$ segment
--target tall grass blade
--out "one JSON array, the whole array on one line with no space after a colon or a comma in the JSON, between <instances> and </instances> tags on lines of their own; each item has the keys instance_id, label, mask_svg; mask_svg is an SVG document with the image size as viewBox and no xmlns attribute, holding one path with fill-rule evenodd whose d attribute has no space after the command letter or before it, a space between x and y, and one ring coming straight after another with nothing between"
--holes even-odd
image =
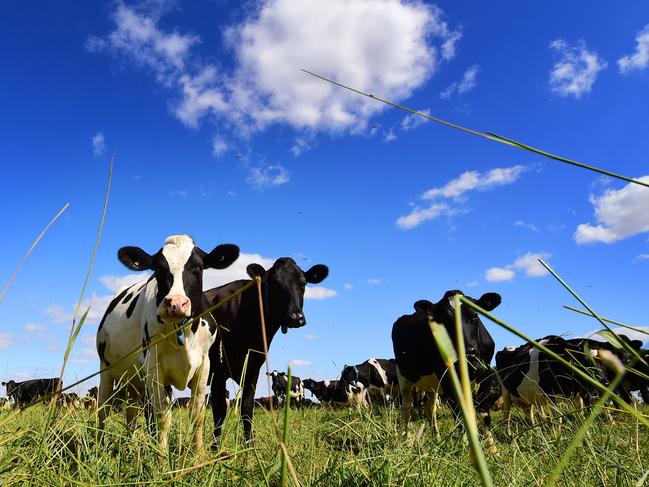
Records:
<instances>
[{"instance_id":1,"label":"tall grass blade","mask_svg":"<svg viewBox=\"0 0 649 487\"><path fill-rule=\"evenodd\" d=\"M644 186L649 188L649 183L618 174L592 166L546 152L521 143L509 138L489 132L484 133L473 130L412 109L390 101L330 79L305 69L300 69L305 73L358 94L378 101L385 104L405 111L458 130L490 140L528 151L562 162L573 165L592 171L626 181L632 183Z\"/></svg>"},{"instance_id":2,"label":"tall grass blade","mask_svg":"<svg viewBox=\"0 0 649 487\"><path fill-rule=\"evenodd\" d=\"M618 321L603 317L600 317L601 320L608 323L640 333L649 335L649 331L641 328L622 323ZM568 305L564 305L564 308L590 317L597 318L593 314Z\"/></svg>"},{"instance_id":3,"label":"tall grass blade","mask_svg":"<svg viewBox=\"0 0 649 487\"><path fill-rule=\"evenodd\" d=\"M17 267L2 291L0 294L0 302L3 299L11 284L24 263L32 252L49 229L64 212L69 206L69 203L66 203L62 208L55 216L46 226L32 244L28 250L19 263Z\"/></svg>"}]
</instances>

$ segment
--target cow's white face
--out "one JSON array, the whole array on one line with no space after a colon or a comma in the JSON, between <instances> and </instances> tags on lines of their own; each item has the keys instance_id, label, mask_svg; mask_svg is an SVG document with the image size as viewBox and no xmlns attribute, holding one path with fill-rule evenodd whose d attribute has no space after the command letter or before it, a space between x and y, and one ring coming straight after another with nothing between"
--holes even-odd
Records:
<instances>
[{"instance_id":1,"label":"cow's white face","mask_svg":"<svg viewBox=\"0 0 649 487\"><path fill-rule=\"evenodd\" d=\"M131 270L152 270L156 285L155 304L158 324L175 323L191 315L201 308L202 296L202 275L205 268L223 269L231 264L239 256L239 249L236 245L226 244L218 246L208 254L195 245L191 237L184 235L178 235L167 238L163 247L155 255L150 255L138 247L124 247L118 251L118 259Z\"/></svg>"}]
</instances>

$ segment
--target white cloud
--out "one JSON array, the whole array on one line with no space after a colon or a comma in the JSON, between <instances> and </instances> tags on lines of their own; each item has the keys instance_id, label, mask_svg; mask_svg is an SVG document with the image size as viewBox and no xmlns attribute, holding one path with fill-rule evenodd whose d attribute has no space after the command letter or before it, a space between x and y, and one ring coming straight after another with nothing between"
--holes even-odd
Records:
<instances>
[{"instance_id":1,"label":"white cloud","mask_svg":"<svg viewBox=\"0 0 649 487\"><path fill-rule=\"evenodd\" d=\"M226 43L234 51L235 65L229 72L208 63L193 62L192 49L200 40L197 36L163 29L159 24L161 12L147 13L141 8L119 4L113 16L114 28L106 37L91 37L87 43L88 49L124 57L154 73L158 81L175 90L179 98L173 103L175 115L186 125L196 127L206 117L220 117L225 125L236 128L242 134L263 129L271 123L286 124L298 129L362 132L371 115L385 109L382 105L323 82L301 72L300 68L310 68L397 101L407 97L436 71L440 62L454 57L461 31L450 28L440 8L417 1L389 0L332 0L325 2L314 0L266 0L255 4L257 8L242 22L226 30Z\"/></svg>"},{"instance_id":2,"label":"white cloud","mask_svg":"<svg viewBox=\"0 0 649 487\"><path fill-rule=\"evenodd\" d=\"M550 46L559 57L550 74L550 85L552 91L564 97L573 96L578 99L585 93L589 93L600 71L607 67L606 61L599 57L596 52L588 50L584 42L580 42L575 46L570 46L563 39L558 39L551 42Z\"/></svg>"},{"instance_id":3,"label":"white cloud","mask_svg":"<svg viewBox=\"0 0 649 487\"><path fill-rule=\"evenodd\" d=\"M345 290L349 290L354 289L354 288L353 284L349 283L344 283L343 287Z\"/></svg>"},{"instance_id":4,"label":"white cloud","mask_svg":"<svg viewBox=\"0 0 649 487\"><path fill-rule=\"evenodd\" d=\"M319 338L320 337L314 334L306 334L304 337L305 340L309 341L314 340Z\"/></svg>"},{"instance_id":5,"label":"white cloud","mask_svg":"<svg viewBox=\"0 0 649 487\"><path fill-rule=\"evenodd\" d=\"M461 95L473 89L477 84L477 77L479 70L479 65L473 65L466 70L460 81L454 82L439 94L441 99L449 99L455 94Z\"/></svg>"},{"instance_id":6,"label":"white cloud","mask_svg":"<svg viewBox=\"0 0 649 487\"><path fill-rule=\"evenodd\" d=\"M303 367L312 365L312 362L307 360L298 359L294 359L290 361L289 361L288 365L292 367Z\"/></svg>"},{"instance_id":7,"label":"white cloud","mask_svg":"<svg viewBox=\"0 0 649 487\"><path fill-rule=\"evenodd\" d=\"M577 244L600 242L610 244L641 233L649 232L649 189L634 183L629 183L620 190L606 190L604 194L598 197L591 195L590 200L594 207L597 226L586 223L578 225L574 237ZM639 180L649 184L649 176L642 176Z\"/></svg>"},{"instance_id":8,"label":"white cloud","mask_svg":"<svg viewBox=\"0 0 649 487\"><path fill-rule=\"evenodd\" d=\"M410 113L402 119L401 126L402 131L408 131L413 129L422 124L429 122L431 120L416 114ZM430 109L422 109L417 111L426 115L430 115Z\"/></svg>"},{"instance_id":9,"label":"white cloud","mask_svg":"<svg viewBox=\"0 0 649 487\"><path fill-rule=\"evenodd\" d=\"M10 333L0 333L0 349L3 349L8 348L14 344L15 342L15 338L14 334Z\"/></svg>"},{"instance_id":10,"label":"white cloud","mask_svg":"<svg viewBox=\"0 0 649 487\"><path fill-rule=\"evenodd\" d=\"M485 273L485 279L490 282L499 282L512 280L515 276L515 271L505 268L499 268L495 267L493 268L489 268Z\"/></svg>"},{"instance_id":11,"label":"white cloud","mask_svg":"<svg viewBox=\"0 0 649 487\"><path fill-rule=\"evenodd\" d=\"M633 54L624 56L617 61L620 72L625 74L635 70L644 70L649 64L649 23L636 36L636 49Z\"/></svg>"},{"instance_id":12,"label":"white cloud","mask_svg":"<svg viewBox=\"0 0 649 487\"><path fill-rule=\"evenodd\" d=\"M92 347L88 347L82 349L79 354L81 356L89 358L94 359L98 357L96 348Z\"/></svg>"},{"instance_id":13,"label":"white cloud","mask_svg":"<svg viewBox=\"0 0 649 487\"><path fill-rule=\"evenodd\" d=\"M305 293L305 299L309 300L322 300L334 297L338 294L335 290L320 286L311 286L306 288Z\"/></svg>"},{"instance_id":14,"label":"white cloud","mask_svg":"<svg viewBox=\"0 0 649 487\"><path fill-rule=\"evenodd\" d=\"M93 292L92 297L84 300L77 316L77 322L82 317L84 312L90 307L86 320L83 324L95 324L99 322L103 316L107 307L114 297L113 295L109 295L99 296ZM45 311L52 323L61 324L71 324L76 305L73 305L68 309L58 304L51 304Z\"/></svg>"},{"instance_id":15,"label":"white cloud","mask_svg":"<svg viewBox=\"0 0 649 487\"><path fill-rule=\"evenodd\" d=\"M629 339L634 340L639 340L646 344L649 342L649 327L643 326L634 327L641 331L637 331L621 327L613 328L612 329L616 334L621 335L626 335ZM601 330L597 330L586 334L586 337L589 338L601 341L607 341L607 339L603 336L596 333Z\"/></svg>"},{"instance_id":16,"label":"white cloud","mask_svg":"<svg viewBox=\"0 0 649 487\"><path fill-rule=\"evenodd\" d=\"M482 174L476 171L468 171L463 173L457 178L438 188L433 188L426 191L420 196L420 200L435 200L432 204L426 207L415 206L408 215L399 217L396 222L401 229L411 229L426 221L443 216L454 216L468 211L458 206L438 201L442 199L448 199L460 202L468 192L476 190L481 191L489 190L499 186L511 184L519 178L527 168L521 165L492 169Z\"/></svg>"},{"instance_id":17,"label":"white cloud","mask_svg":"<svg viewBox=\"0 0 649 487\"><path fill-rule=\"evenodd\" d=\"M169 195L173 197L176 197L187 198L189 194L189 190L186 188L182 189L169 191Z\"/></svg>"},{"instance_id":18,"label":"white cloud","mask_svg":"<svg viewBox=\"0 0 649 487\"><path fill-rule=\"evenodd\" d=\"M73 358L69 361L72 363L78 365L84 365L89 363L89 360L87 359Z\"/></svg>"},{"instance_id":19,"label":"white cloud","mask_svg":"<svg viewBox=\"0 0 649 487\"><path fill-rule=\"evenodd\" d=\"M93 151L95 156L102 156L105 151L105 139L103 133L99 132L92 137L92 141Z\"/></svg>"},{"instance_id":20,"label":"white cloud","mask_svg":"<svg viewBox=\"0 0 649 487\"><path fill-rule=\"evenodd\" d=\"M121 276L107 275L100 277L99 280L107 289L117 294L117 293L123 289L139 282L145 281L150 276L150 272L145 272L141 273L134 273Z\"/></svg>"},{"instance_id":21,"label":"white cloud","mask_svg":"<svg viewBox=\"0 0 649 487\"><path fill-rule=\"evenodd\" d=\"M246 181L256 189L261 189L278 186L288 183L290 180L290 173L282 166L278 164L274 165L251 167L249 175Z\"/></svg>"},{"instance_id":22,"label":"white cloud","mask_svg":"<svg viewBox=\"0 0 649 487\"><path fill-rule=\"evenodd\" d=\"M367 280L367 283L371 285L379 285L384 283L385 281L384 279L378 278L372 278Z\"/></svg>"},{"instance_id":23,"label":"white cloud","mask_svg":"<svg viewBox=\"0 0 649 487\"><path fill-rule=\"evenodd\" d=\"M291 146L291 151L295 157L299 157L302 153L310 149L313 145L313 136L299 136L294 139L294 143L292 147Z\"/></svg>"},{"instance_id":24,"label":"white cloud","mask_svg":"<svg viewBox=\"0 0 649 487\"><path fill-rule=\"evenodd\" d=\"M538 233L539 229L535 225L521 220L517 220L514 224L514 226L522 227Z\"/></svg>"},{"instance_id":25,"label":"white cloud","mask_svg":"<svg viewBox=\"0 0 649 487\"><path fill-rule=\"evenodd\" d=\"M230 149L226 141L222 138L217 136L218 137L214 137L212 144L212 153L213 157L218 158L222 156L222 155Z\"/></svg>"},{"instance_id":26,"label":"white cloud","mask_svg":"<svg viewBox=\"0 0 649 487\"><path fill-rule=\"evenodd\" d=\"M85 345L92 346L96 345L96 336L94 335L86 335L82 337L81 336L80 342Z\"/></svg>"},{"instance_id":27,"label":"white cloud","mask_svg":"<svg viewBox=\"0 0 649 487\"><path fill-rule=\"evenodd\" d=\"M391 129L385 134L383 141L384 139L384 142L391 142L397 139L397 137L395 133L394 132L393 128L389 128Z\"/></svg>"},{"instance_id":28,"label":"white cloud","mask_svg":"<svg viewBox=\"0 0 649 487\"><path fill-rule=\"evenodd\" d=\"M509 281L515 278L517 271L523 271L527 277L541 277L547 275L548 271L540 264L539 259L548 260L552 254L545 252L537 252L535 253L529 252L524 255L516 259L513 264L510 264L504 267L493 267L488 269L485 273L485 279L490 282L498 282Z\"/></svg>"},{"instance_id":29,"label":"white cloud","mask_svg":"<svg viewBox=\"0 0 649 487\"><path fill-rule=\"evenodd\" d=\"M636 261L649 260L649 254L638 254L634 259L634 261Z\"/></svg>"},{"instance_id":30,"label":"white cloud","mask_svg":"<svg viewBox=\"0 0 649 487\"><path fill-rule=\"evenodd\" d=\"M41 325L34 323L27 323L23 328L24 331L28 333L42 333L47 331L47 327L43 325Z\"/></svg>"}]
</instances>

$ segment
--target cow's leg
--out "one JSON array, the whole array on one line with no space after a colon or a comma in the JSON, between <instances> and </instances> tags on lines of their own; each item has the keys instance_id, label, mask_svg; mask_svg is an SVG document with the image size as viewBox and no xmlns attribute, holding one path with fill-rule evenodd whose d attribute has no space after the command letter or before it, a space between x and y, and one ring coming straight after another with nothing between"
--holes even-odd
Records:
<instances>
[{"instance_id":1,"label":"cow's leg","mask_svg":"<svg viewBox=\"0 0 649 487\"><path fill-rule=\"evenodd\" d=\"M203 454L203 427L205 416L205 389L207 382L209 371L209 358L205 357L202 365L192 379L191 387L192 393L191 398L190 413L194 427L194 441L197 454Z\"/></svg>"},{"instance_id":2,"label":"cow's leg","mask_svg":"<svg viewBox=\"0 0 649 487\"><path fill-rule=\"evenodd\" d=\"M210 393L210 398L214 423L214 428L212 449L217 449L221 435L223 425L227 412L226 387L226 377L220 369L217 369L213 375L211 380Z\"/></svg>"},{"instance_id":3,"label":"cow's leg","mask_svg":"<svg viewBox=\"0 0 649 487\"><path fill-rule=\"evenodd\" d=\"M127 427L133 434L137 425L137 420L139 404L141 403L140 399L141 395L139 393L136 388L131 385L126 385L125 398L126 396L125 405L125 412L127 423Z\"/></svg>"},{"instance_id":4,"label":"cow's leg","mask_svg":"<svg viewBox=\"0 0 649 487\"><path fill-rule=\"evenodd\" d=\"M244 437L246 441L252 440L252 427L254 407L255 384L257 383L258 374L251 374L251 376L246 376L246 378L242 393L241 404L241 411L244 433ZM249 374L251 372L249 368L248 370Z\"/></svg>"},{"instance_id":5,"label":"cow's leg","mask_svg":"<svg viewBox=\"0 0 649 487\"><path fill-rule=\"evenodd\" d=\"M164 376L159 366L153 365L146 377L146 385L147 393L152 401L157 421L157 431L159 444L163 452L166 452L168 445L168 432L170 428L172 412L171 411L171 390L164 387ZM153 358L155 354L151 353L148 358ZM158 360L151 360L155 364Z\"/></svg>"},{"instance_id":6,"label":"cow's leg","mask_svg":"<svg viewBox=\"0 0 649 487\"><path fill-rule=\"evenodd\" d=\"M502 405L503 416L507 426L507 434L511 436L512 432L511 431L511 413L512 405L511 396L508 390L503 386L502 397L503 398Z\"/></svg>"},{"instance_id":7,"label":"cow's leg","mask_svg":"<svg viewBox=\"0 0 649 487\"><path fill-rule=\"evenodd\" d=\"M411 417L412 399L412 390L413 384L404 377L398 373L398 378L400 390L401 400L401 410L402 418L404 425L404 431L407 435L408 425Z\"/></svg>"},{"instance_id":8,"label":"cow's leg","mask_svg":"<svg viewBox=\"0 0 649 487\"><path fill-rule=\"evenodd\" d=\"M105 421L110 408L109 401L113 392L113 378L106 372L102 372L100 375L100 379L98 395L98 426L100 438L102 437L105 425Z\"/></svg>"}]
</instances>

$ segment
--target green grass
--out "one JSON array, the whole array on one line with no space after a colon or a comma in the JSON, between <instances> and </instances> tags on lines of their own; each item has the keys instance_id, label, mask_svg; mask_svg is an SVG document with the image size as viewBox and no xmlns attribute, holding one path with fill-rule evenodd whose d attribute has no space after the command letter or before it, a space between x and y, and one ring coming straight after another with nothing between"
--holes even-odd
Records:
<instances>
[{"instance_id":1,"label":"green grass","mask_svg":"<svg viewBox=\"0 0 649 487\"><path fill-rule=\"evenodd\" d=\"M252 445L244 444L237 415L229 415L221 450L198 457L191 451L191 430L187 411L175 411L168 452L160 457L155 440L147 434L142 418L136 432L127 432L123 413L114 413L109 418L105 442L99 443L96 436L95 412L80 410L59 410L41 448L39 442L47 412L44 406L36 406L22 412L0 411L0 485L187 485L280 485L281 463L278 439L267 411L257 408L255 418L256 442ZM445 406L440 416L441 440L433 439L426 421L412 421L406 439L397 409L376 409L372 411L316 409L290 411L287 439L288 452L301 485L340 486L422 486L472 486L481 484L478 475L471 465L469 447ZM627 413L615 412L613 425L599 417L560 475L557 485L576 486L604 485L609 486L645 485L638 483L649 469L649 432ZM499 412L494 414L493 432L498 449L497 455L485 453L495 486L543 485L584 421L584 415L568 414L561 423L556 420L531 428L515 415L512 438L508 437ZM212 425L210 418L206 423L206 440L211 433ZM641 406L639 413L649 414L649 406ZM288 485L295 483L289 474Z\"/></svg>"}]
</instances>

